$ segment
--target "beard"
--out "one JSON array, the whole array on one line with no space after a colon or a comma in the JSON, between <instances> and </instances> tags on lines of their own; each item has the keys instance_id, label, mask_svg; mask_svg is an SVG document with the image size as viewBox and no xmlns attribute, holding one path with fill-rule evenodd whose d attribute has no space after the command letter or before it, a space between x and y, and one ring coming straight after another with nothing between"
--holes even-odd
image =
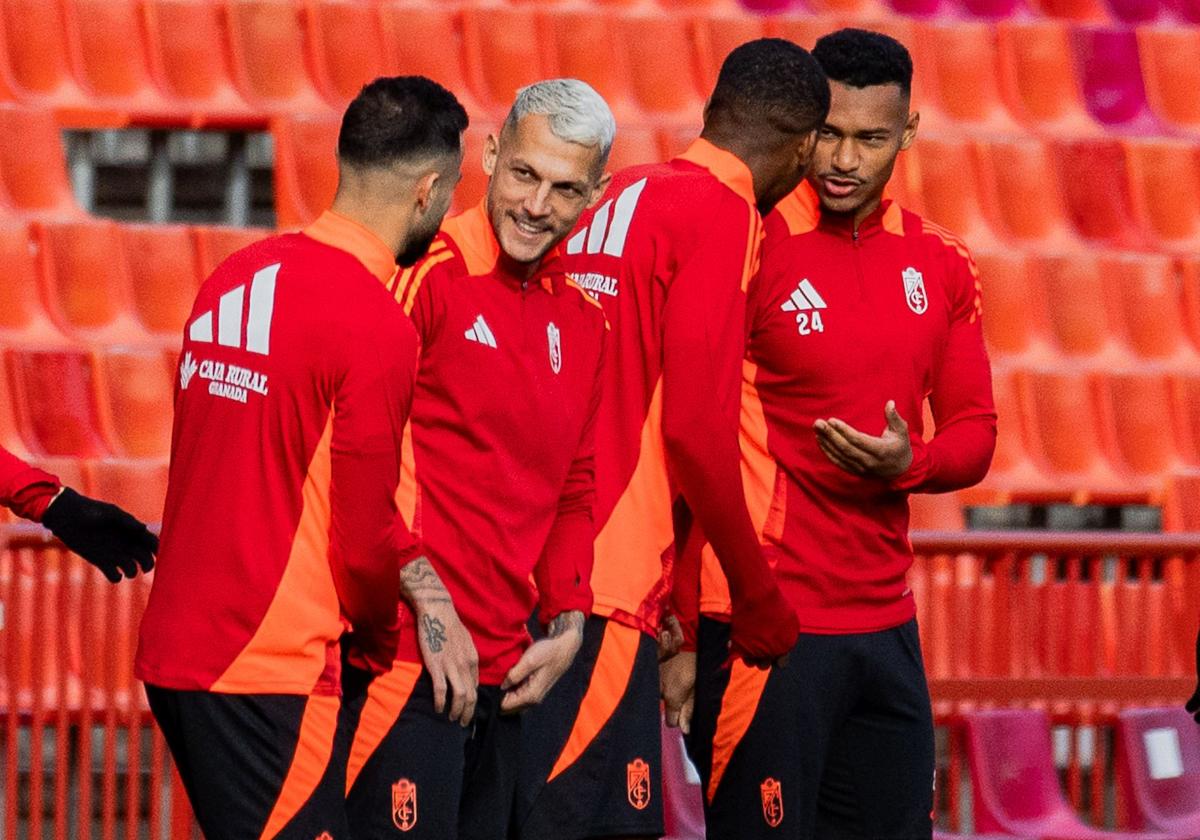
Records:
<instances>
[{"instance_id":1,"label":"beard","mask_svg":"<svg viewBox=\"0 0 1200 840\"><path fill-rule=\"evenodd\" d=\"M410 267L424 257L438 232L438 228L434 228L431 232L414 232L409 238L402 251L396 255L396 262L402 268Z\"/></svg>"}]
</instances>

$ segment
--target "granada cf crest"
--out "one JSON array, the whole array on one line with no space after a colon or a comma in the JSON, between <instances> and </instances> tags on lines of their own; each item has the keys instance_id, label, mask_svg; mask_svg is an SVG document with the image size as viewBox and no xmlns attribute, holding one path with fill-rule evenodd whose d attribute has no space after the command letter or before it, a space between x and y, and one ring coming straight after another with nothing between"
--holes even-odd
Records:
<instances>
[{"instance_id":1,"label":"granada cf crest","mask_svg":"<svg viewBox=\"0 0 1200 840\"><path fill-rule=\"evenodd\" d=\"M333 836L327 831L325 831L315 838L315 840L334 840Z\"/></svg>"},{"instance_id":2,"label":"granada cf crest","mask_svg":"<svg viewBox=\"0 0 1200 840\"><path fill-rule=\"evenodd\" d=\"M781 787L781 783L773 778L766 778L760 786L763 814L764 819L769 826L773 828L779 826L783 820L784 814Z\"/></svg>"},{"instance_id":3,"label":"granada cf crest","mask_svg":"<svg viewBox=\"0 0 1200 840\"><path fill-rule=\"evenodd\" d=\"M561 338L560 331L553 322L549 322L547 328L548 344L551 369L556 375L560 372L562 364Z\"/></svg>"},{"instance_id":4,"label":"granada cf crest","mask_svg":"<svg viewBox=\"0 0 1200 840\"><path fill-rule=\"evenodd\" d=\"M922 273L909 266L901 273L904 284L907 305L915 314L922 314L927 310L928 301Z\"/></svg>"},{"instance_id":5,"label":"granada cf crest","mask_svg":"<svg viewBox=\"0 0 1200 840\"><path fill-rule=\"evenodd\" d=\"M637 810L644 810L649 804L651 795L650 782L650 767L643 759L639 758L627 765L627 795L629 803Z\"/></svg>"},{"instance_id":6,"label":"granada cf crest","mask_svg":"<svg viewBox=\"0 0 1200 840\"><path fill-rule=\"evenodd\" d=\"M407 832L415 827L418 818L417 803L417 786L409 780L403 778L392 785L392 815L394 824L399 830Z\"/></svg>"}]
</instances>

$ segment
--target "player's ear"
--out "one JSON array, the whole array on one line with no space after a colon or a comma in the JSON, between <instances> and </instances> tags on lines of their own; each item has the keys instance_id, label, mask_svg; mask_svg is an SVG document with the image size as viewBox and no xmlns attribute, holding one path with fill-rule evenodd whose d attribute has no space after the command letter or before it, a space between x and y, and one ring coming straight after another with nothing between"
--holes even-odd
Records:
<instances>
[{"instance_id":1,"label":"player's ear","mask_svg":"<svg viewBox=\"0 0 1200 840\"><path fill-rule=\"evenodd\" d=\"M796 151L798 168L806 171L811 163L816 149L819 133L819 129L815 129L803 135L797 147Z\"/></svg>"},{"instance_id":2,"label":"player's ear","mask_svg":"<svg viewBox=\"0 0 1200 840\"><path fill-rule=\"evenodd\" d=\"M589 209L595 206L605 194L612 179L612 173L607 171L596 181L592 188L587 207Z\"/></svg>"},{"instance_id":3,"label":"player's ear","mask_svg":"<svg viewBox=\"0 0 1200 840\"><path fill-rule=\"evenodd\" d=\"M498 157L498 151L499 143L497 135L490 132L485 141L482 164L485 173L489 178L494 175L495 170Z\"/></svg>"},{"instance_id":4,"label":"player's ear","mask_svg":"<svg viewBox=\"0 0 1200 840\"><path fill-rule=\"evenodd\" d=\"M907 150L915 140L920 119L920 115L918 111L913 111L908 116L902 137L900 148L902 150Z\"/></svg>"},{"instance_id":5,"label":"player's ear","mask_svg":"<svg viewBox=\"0 0 1200 840\"><path fill-rule=\"evenodd\" d=\"M435 170L431 170L420 177L416 185L416 202L419 209L424 212L434 205L441 190L447 188L451 188L446 179L442 178L439 172Z\"/></svg>"}]
</instances>

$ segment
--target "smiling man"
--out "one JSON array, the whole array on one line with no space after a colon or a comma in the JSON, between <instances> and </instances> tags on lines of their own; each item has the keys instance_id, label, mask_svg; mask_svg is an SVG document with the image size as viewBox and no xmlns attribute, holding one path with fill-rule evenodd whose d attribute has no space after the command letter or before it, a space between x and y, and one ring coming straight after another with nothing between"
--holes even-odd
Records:
<instances>
[{"instance_id":1,"label":"smiling man","mask_svg":"<svg viewBox=\"0 0 1200 840\"><path fill-rule=\"evenodd\" d=\"M393 670L370 686L348 765L349 804L355 836L437 839L502 840L510 827L523 709L539 702L571 663L581 643L584 618L590 613L594 484L594 429L607 324L599 305L565 277L553 252L584 211L598 200L608 182L605 168L616 126L606 102L584 82L559 78L521 89L501 131L487 140L483 165L490 179L485 201L445 223L427 258L401 274L393 290L418 330L422 349L406 449L411 448L399 496L400 506L453 597L478 650L478 703L453 696L449 716L442 712L446 691L423 670L413 645L403 646ZM536 606L546 637L531 645L526 623ZM414 629L430 644L437 644L443 628L429 621Z\"/></svg>"},{"instance_id":2,"label":"smiling man","mask_svg":"<svg viewBox=\"0 0 1200 840\"><path fill-rule=\"evenodd\" d=\"M832 102L808 178L767 220L761 270L749 287L742 431L743 473L751 509L768 511L761 537L780 585L799 618L801 632L786 668L759 671L738 663L724 670L729 635L727 600L714 559L707 557L701 603L695 712L689 744L704 779L710 840L768 838L903 840L930 839L934 758L932 715L918 638L913 597L905 578L913 557L907 536L909 493L956 491L984 478L995 443L995 420L976 266L962 240L883 197L898 154L914 142L919 116L909 111L912 62L904 46L885 35L848 28L820 39L812 52L830 80ZM922 404L929 397L937 433L923 441ZM683 653L664 668L682 670L690 659Z\"/></svg>"}]
</instances>

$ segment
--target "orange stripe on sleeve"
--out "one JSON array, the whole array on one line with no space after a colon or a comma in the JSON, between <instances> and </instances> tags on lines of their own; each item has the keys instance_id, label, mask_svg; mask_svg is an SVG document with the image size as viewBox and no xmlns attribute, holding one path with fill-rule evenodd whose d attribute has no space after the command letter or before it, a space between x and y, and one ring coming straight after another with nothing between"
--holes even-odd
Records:
<instances>
[{"instance_id":1,"label":"orange stripe on sleeve","mask_svg":"<svg viewBox=\"0 0 1200 840\"><path fill-rule=\"evenodd\" d=\"M642 631L608 620L587 691L582 701L571 732L547 780L551 781L571 766L583 753L596 737L615 711L627 688L634 666Z\"/></svg>"},{"instance_id":2,"label":"orange stripe on sleeve","mask_svg":"<svg viewBox=\"0 0 1200 840\"><path fill-rule=\"evenodd\" d=\"M706 794L709 804L713 801L717 790L734 752L752 722L771 671L747 665L740 659L733 663L729 682L723 697L713 741L713 754L711 775Z\"/></svg>"},{"instance_id":3,"label":"orange stripe on sleeve","mask_svg":"<svg viewBox=\"0 0 1200 840\"><path fill-rule=\"evenodd\" d=\"M421 663L397 662L390 671L372 681L358 722L348 760L346 780L346 790L348 794L365 764L392 728L410 697L422 670Z\"/></svg>"},{"instance_id":4,"label":"orange stripe on sleeve","mask_svg":"<svg viewBox=\"0 0 1200 840\"><path fill-rule=\"evenodd\" d=\"M417 293L425 278L433 267L454 258L453 252L447 251L427 259L418 266L409 286L409 290L404 300L403 305L406 314L411 314Z\"/></svg>"},{"instance_id":5,"label":"orange stripe on sleeve","mask_svg":"<svg viewBox=\"0 0 1200 840\"><path fill-rule=\"evenodd\" d=\"M297 747L280 792L259 840L267 840L276 837L297 814L316 790L327 769L333 751L340 701L338 697L313 695L308 698L301 723Z\"/></svg>"}]
</instances>

